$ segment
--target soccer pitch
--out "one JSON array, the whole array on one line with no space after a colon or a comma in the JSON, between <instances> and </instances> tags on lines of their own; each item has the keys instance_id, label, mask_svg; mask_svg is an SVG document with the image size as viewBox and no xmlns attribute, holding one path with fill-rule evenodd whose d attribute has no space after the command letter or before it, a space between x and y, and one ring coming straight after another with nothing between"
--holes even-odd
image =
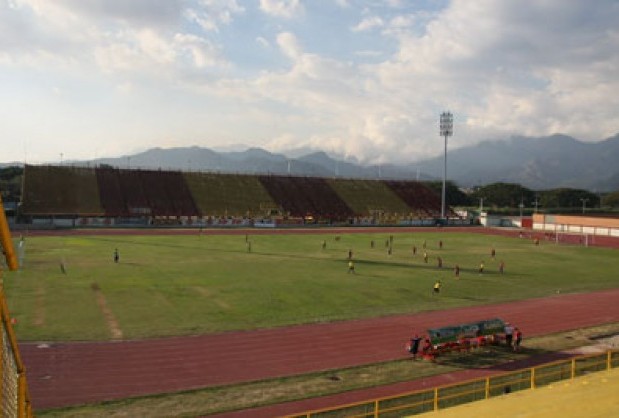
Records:
<instances>
[{"instance_id":1,"label":"soccer pitch","mask_svg":"<svg viewBox=\"0 0 619 418\"><path fill-rule=\"evenodd\" d=\"M209 333L371 317L400 313L409 313L514 300L617 287L619 283L617 250L612 249L559 245L544 240L536 247L531 240L488 235L452 232L361 233L336 235L325 230L324 234L294 234L250 235L223 235L196 234L171 236L112 235L29 237L25 240L22 270L4 274L4 286L12 315L17 319L16 330L20 341L108 340L115 338L129 339ZM432 286L437 279L443 283L440 295L432 295ZM355 264L355 274L348 273L349 249ZM453 268L456 263L461 267L460 278L455 278ZM117 247L120 255L119 263L114 263L113 254ZM505 263L504 275L497 271L502 259ZM483 275L477 271L482 260L485 266ZM439 268L437 257L441 257L443 268ZM423 252L428 254L428 262L424 263ZM492 247L496 252L496 259L491 258Z\"/></svg>"}]
</instances>

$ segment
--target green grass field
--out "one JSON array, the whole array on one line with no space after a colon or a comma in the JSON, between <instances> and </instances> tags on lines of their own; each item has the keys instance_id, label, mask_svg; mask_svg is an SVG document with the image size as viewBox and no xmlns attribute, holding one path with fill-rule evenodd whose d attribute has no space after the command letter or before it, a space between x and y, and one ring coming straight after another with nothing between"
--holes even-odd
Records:
<instances>
[{"instance_id":1,"label":"green grass field","mask_svg":"<svg viewBox=\"0 0 619 418\"><path fill-rule=\"evenodd\" d=\"M245 236L198 235L188 236L95 236L27 237L22 270L4 274L4 284L11 313L17 320L16 331L20 340L105 340L114 337L114 327L119 328L124 339L219 332L432 310L544 296L560 291L564 293L617 287L619 283L617 250L576 246L566 246L543 242L537 247L529 240L485 235L443 232L394 233L393 253L389 256L385 244L390 235L372 233L341 235L337 241L334 234L314 235L250 235L251 253L247 250ZM347 274L348 249L353 251L356 274ZM438 278L444 283L440 296L431 295L431 287ZM461 279L455 280L452 267L457 263L461 268ZM506 261L505 275L498 274L499 259ZM423 262L423 241L427 241L428 265ZM120 250L120 264L113 263L113 250ZM486 269L482 276L476 270L483 259ZM438 269L436 258L441 255L444 269ZM490 258L491 247L496 249L496 261ZM438 250L438 241L443 240L444 249ZM417 255L413 257L411 247L417 246ZM320 246L324 239L327 245L325 251Z\"/></svg>"}]
</instances>

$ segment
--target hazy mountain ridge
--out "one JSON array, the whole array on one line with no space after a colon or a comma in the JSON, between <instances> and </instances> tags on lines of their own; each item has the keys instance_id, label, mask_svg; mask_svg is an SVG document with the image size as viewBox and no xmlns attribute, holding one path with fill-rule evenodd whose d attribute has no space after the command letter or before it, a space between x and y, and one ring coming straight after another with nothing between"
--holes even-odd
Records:
<instances>
[{"instance_id":1,"label":"hazy mountain ridge","mask_svg":"<svg viewBox=\"0 0 619 418\"><path fill-rule=\"evenodd\" d=\"M448 178L463 187L468 187L499 182L517 183L534 190L540 190L562 187L579 188L594 191L613 191L619 189L619 134L600 142L586 143L565 135L553 135L548 137L534 138L515 136L505 140L489 140L470 146L448 150ZM229 173L290 175L376 179L441 180L443 171L443 155L405 165L386 164L378 165L365 165L334 158L321 151L311 152L294 158L283 153L272 153L260 148L250 148L243 151L217 152L207 148L193 146L167 149L155 148L135 154L114 158L102 158L90 161L66 162L66 164L87 165L98 165L105 164L121 168L135 168L192 171L209 171Z\"/></svg>"},{"instance_id":2,"label":"hazy mountain ridge","mask_svg":"<svg viewBox=\"0 0 619 418\"><path fill-rule=\"evenodd\" d=\"M564 135L554 135L549 137L536 138L514 137L506 141L484 141L474 146L448 151L448 178L452 179L460 185L467 186L486 184L500 181L520 184L531 189L540 190L561 187L581 188L600 191L615 190L619 188L619 184L616 180L619 176L619 134L598 143L585 143ZM443 161L442 156L420 162L420 169L430 175L438 176L442 173Z\"/></svg>"}]
</instances>

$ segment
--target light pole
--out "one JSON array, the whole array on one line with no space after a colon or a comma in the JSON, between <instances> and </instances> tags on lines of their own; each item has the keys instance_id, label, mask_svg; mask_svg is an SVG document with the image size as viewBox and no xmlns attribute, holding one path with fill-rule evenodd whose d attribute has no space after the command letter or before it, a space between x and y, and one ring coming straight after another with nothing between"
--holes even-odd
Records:
<instances>
[{"instance_id":1,"label":"light pole","mask_svg":"<svg viewBox=\"0 0 619 418\"><path fill-rule=\"evenodd\" d=\"M444 165L443 180L442 189L441 212L441 219L445 219L446 207L446 186L447 164L447 137L453 135L453 117L452 113L448 112L443 112L440 116L440 135L444 137Z\"/></svg>"},{"instance_id":2,"label":"light pole","mask_svg":"<svg viewBox=\"0 0 619 418\"><path fill-rule=\"evenodd\" d=\"M582 213L585 214L586 202L590 199L586 198L582 198L580 199L582 203Z\"/></svg>"},{"instance_id":3,"label":"light pole","mask_svg":"<svg viewBox=\"0 0 619 418\"><path fill-rule=\"evenodd\" d=\"M534 202L531 202L534 204L535 208L535 213L539 212L538 211L538 207L539 203L537 195L536 196Z\"/></svg>"}]
</instances>

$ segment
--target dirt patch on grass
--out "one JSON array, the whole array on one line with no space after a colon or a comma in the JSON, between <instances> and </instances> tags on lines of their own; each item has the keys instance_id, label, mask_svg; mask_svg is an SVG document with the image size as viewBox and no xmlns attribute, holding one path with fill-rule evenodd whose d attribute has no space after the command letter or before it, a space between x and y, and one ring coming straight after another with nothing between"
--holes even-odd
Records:
<instances>
[{"instance_id":1,"label":"dirt patch on grass","mask_svg":"<svg viewBox=\"0 0 619 418\"><path fill-rule=\"evenodd\" d=\"M200 295L206 298L212 299L215 304L219 307L223 309L230 309L230 305L226 302L222 300L215 298L213 298L213 293L208 289L201 286L194 286L193 289Z\"/></svg>"},{"instance_id":2,"label":"dirt patch on grass","mask_svg":"<svg viewBox=\"0 0 619 418\"><path fill-rule=\"evenodd\" d=\"M208 289L201 286L194 286L193 289L199 294L204 297L211 297L212 295L212 294Z\"/></svg>"},{"instance_id":3,"label":"dirt patch on grass","mask_svg":"<svg viewBox=\"0 0 619 418\"><path fill-rule=\"evenodd\" d=\"M107 305L107 302L105 296L97 283L92 283L91 287L95 295L97 303L104 317L110 331L113 340L118 340L123 338L123 334L118 322L113 314L111 310Z\"/></svg>"},{"instance_id":4,"label":"dirt patch on grass","mask_svg":"<svg viewBox=\"0 0 619 418\"><path fill-rule=\"evenodd\" d=\"M40 327L44 326L45 322L45 306L44 302L45 296L45 290L41 284L39 284L36 289L35 298L35 309L33 321L33 325L36 327Z\"/></svg>"}]
</instances>

